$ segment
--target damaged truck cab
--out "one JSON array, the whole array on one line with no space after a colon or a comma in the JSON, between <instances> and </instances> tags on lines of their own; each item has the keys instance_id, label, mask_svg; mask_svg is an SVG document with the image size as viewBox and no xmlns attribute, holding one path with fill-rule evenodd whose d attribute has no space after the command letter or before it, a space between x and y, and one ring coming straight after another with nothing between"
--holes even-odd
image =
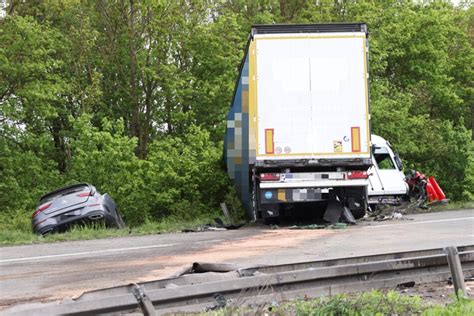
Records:
<instances>
[{"instance_id":1,"label":"damaged truck cab","mask_svg":"<svg viewBox=\"0 0 474 316\"><path fill-rule=\"evenodd\" d=\"M250 218L276 218L289 204L327 201L326 221L336 222L343 213L359 218L365 214L368 204L368 170L372 165L370 133L368 66L368 35L366 23L349 23L345 24L278 25L259 25L252 27L227 121L225 144L225 158L228 173Z\"/></svg>"},{"instance_id":2,"label":"damaged truck cab","mask_svg":"<svg viewBox=\"0 0 474 316\"><path fill-rule=\"evenodd\" d=\"M393 151L389 142L380 136L372 135L371 139L372 147L373 166L369 170L369 187L368 192L370 205L375 206L380 204L389 205L399 205L403 200L408 198L408 184L406 183L401 160L398 155Z\"/></svg>"}]
</instances>

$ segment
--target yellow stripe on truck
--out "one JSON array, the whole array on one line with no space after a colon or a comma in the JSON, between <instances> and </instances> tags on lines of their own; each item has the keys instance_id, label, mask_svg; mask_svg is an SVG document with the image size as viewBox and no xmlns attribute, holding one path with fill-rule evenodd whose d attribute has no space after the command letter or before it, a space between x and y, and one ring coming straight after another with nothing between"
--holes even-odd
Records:
<instances>
[{"instance_id":1,"label":"yellow stripe on truck","mask_svg":"<svg viewBox=\"0 0 474 316\"><path fill-rule=\"evenodd\" d=\"M361 151L360 136L360 128L358 127L351 127L351 132L352 148L352 152L359 152Z\"/></svg>"},{"instance_id":2,"label":"yellow stripe on truck","mask_svg":"<svg viewBox=\"0 0 474 316\"><path fill-rule=\"evenodd\" d=\"M248 99L249 117L249 151L250 159L249 163L252 165L255 161L259 147L259 143L257 134L258 128L258 123L257 116L258 118L257 97L257 80L256 76L257 70L256 42L257 41L251 39L248 53L249 55L249 73L248 77L249 85Z\"/></svg>"}]
</instances>

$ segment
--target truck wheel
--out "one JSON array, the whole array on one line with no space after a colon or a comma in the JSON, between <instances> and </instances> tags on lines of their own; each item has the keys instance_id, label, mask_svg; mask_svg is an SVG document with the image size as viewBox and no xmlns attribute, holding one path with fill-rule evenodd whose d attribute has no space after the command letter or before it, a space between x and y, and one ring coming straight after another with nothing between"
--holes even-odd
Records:
<instances>
[{"instance_id":1,"label":"truck wheel","mask_svg":"<svg viewBox=\"0 0 474 316\"><path fill-rule=\"evenodd\" d=\"M266 225L274 225L279 224L279 217L265 217L267 218L263 218L263 223Z\"/></svg>"},{"instance_id":2,"label":"truck wheel","mask_svg":"<svg viewBox=\"0 0 474 316\"><path fill-rule=\"evenodd\" d=\"M364 209L353 209L355 210L351 210L351 212L353 215L355 219L359 219L365 216L366 212L366 210Z\"/></svg>"},{"instance_id":3,"label":"truck wheel","mask_svg":"<svg viewBox=\"0 0 474 316\"><path fill-rule=\"evenodd\" d=\"M280 215L279 206L278 204L266 204L261 206L262 217L263 219L264 224L268 225L269 224L274 224L278 223Z\"/></svg>"},{"instance_id":4,"label":"truck wheel","mask_svg":"<svg viewBox=\"0 0 474 316\"><path fill-rule=\"evenodd\" d=\"M354 188L346 189L347 200L346 204L352 213L355 219L359 219L365 216L367 208L367 201L364 197L366 196L366 190L363 186L359 188Z\"/></svg>"}]
</instances>

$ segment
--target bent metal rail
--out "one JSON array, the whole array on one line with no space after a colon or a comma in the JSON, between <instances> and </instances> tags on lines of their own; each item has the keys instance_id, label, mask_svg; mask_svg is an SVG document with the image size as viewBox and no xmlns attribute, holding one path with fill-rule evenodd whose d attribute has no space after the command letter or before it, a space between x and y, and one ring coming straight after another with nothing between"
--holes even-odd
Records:
<instances>
[{"instance_id":1,"label":"bent metal rail","mask_svg":"<svg viewBox=\"0 0 474 316\"><path fill-rule=\"evenodd\" d=\"M141 309L145 315L161 314L171 312L201 311L218 306L244 306L293 299L324 296L383 288L393 288L400 284L409 282L424 283L447 280L451 275L446 255L443 249L429 249L429 250L394 253L389 254L318 261L272 266L255 267L238 269L232 265L219 264L217 268L219 273L213 272L197 274L187 274L173 278L88 292L74 301L21 312L30 315L80 315L129 311ZM458 250L464 276L474 276L474 246L461 246Z\"/></svg>"}]
</instances>

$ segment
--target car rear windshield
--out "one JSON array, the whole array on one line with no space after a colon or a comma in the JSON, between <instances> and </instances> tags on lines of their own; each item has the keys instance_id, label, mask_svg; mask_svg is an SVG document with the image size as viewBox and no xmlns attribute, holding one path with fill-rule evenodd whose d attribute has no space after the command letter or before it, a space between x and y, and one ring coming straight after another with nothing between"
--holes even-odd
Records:
<instances>
[{"instance_id":1,"label":"car rear windshield","mask_svg":"<svg viewBox=\"0 0 474 316\"><path fill-rule=\"evenodd\" d=\"M90 191L90 190L89 186L85 184L69 187L67 187L61 190L51 192L51 193L44 196L42 198L39 202L39 204L43 204L44 203L52 200L58 197L67 195L72 193L84 191Z\"/></svg>"}]
</instances>

